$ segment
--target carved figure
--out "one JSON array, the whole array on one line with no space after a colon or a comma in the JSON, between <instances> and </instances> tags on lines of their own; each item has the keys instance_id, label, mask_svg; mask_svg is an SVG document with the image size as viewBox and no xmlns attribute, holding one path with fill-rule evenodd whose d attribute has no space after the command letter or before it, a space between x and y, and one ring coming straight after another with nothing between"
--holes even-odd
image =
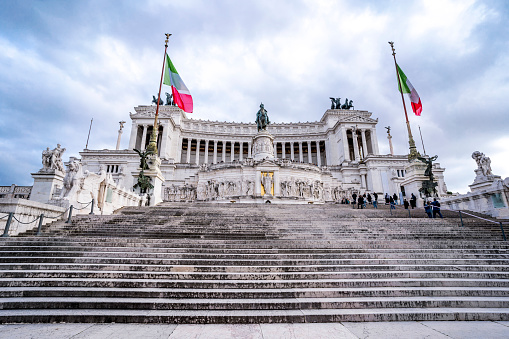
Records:
<instances>
[{"instance_id":1,"label":"carved figure","mask_svg":"<svg viewBox=\"0 0 509 339\"><path fill-rule=\"evenodd\" d=\"M57 170L65 173L65 168L61 158L66 149L61 147L58 143L56 149L50 150L48 146L47 149L42 152L42 157L43 171L53 170Z\"/></svg>"},{"instance_id":2,"label":"carved figure","mask_svg":"<svg viewBox=\"0 0 509 339\"><path fill-rule=\"evenodd\" d=\"M46 170L51 168L51 160L52 152L48 146L47 149L42 152L42 161L43 169Z\"/></svg>"},{"instance_id":3,"label":"carved figure","mask_svg":"<svg viewBox=\"0 0 509 339\"><path fill-rule=\"evenodd\" d=\"M432 162L436 160L438 157L436 154L434 157L426 158L422 157L418 157L416 158L427 165L424 175L430 178L430 181L434 182L434 177L432 171Z\"/></svg>"},{"instance_id":4,"label":"carved figure","mask_svg":"<svg viewBox=\"0 0 509 339\"><path fill-rule=\"evenodd\" d=\"M63 183L63 187L60 196L61 198L69 196L73 196L76 191L80 188L80 180L83 178L81 162L79 160L75 159L68 164L68 170L64 178Z\"/></svg>"},{"instance_id":5,"label":"carved figure","mask_svg":"<svg viewBox=\"0 0 509 339\"><path fill-rule=\"evenodd\" d=\"M173 100L173 94L171 94L167 92L165 93L166 97L166 105L176 106L175 105L175 104Z\"/></svg>"},{"instance_id":6,"label":"carved figure","mask_svg":"<svg viewBox=\"0 0 509 339\"><path fill-rule=\"evenodd\" d=\"M472 157L476 162L478 166L478 170L480 170L484 176L492 176L491 162L490 158L484 155L484 153L477 151L476 151L472 153Z\"/></svg>"},{"instance_id":7,"label":"carved figure","mask_svg":"<svg viewBox=\"0 0 509 339\"><path fill-rule=\"evenodd\" d=\"M257 113L256 120L258 131L262 130L266 130L267 127L270 123L267 112L264 107L263 103L261 103L260 106L260 108Z\"/></svg>"},{"instance_id":8,"label":"carved figure","mask_svg":"<svg viewBox=\"0 0 509 339\"><path fill-rule=\"evenodd\" d=\"M140 157L140 167L142 171L149 169L149 167L147 163L147 160L148 156L153 154L153 152L148 150L141 152L140 150L134 149L134 150Z\"/></svg>"},{"instance_id":9,"label":"carved figure","mask_svg":"<svg viewBox=\"0 0 509 339\"><path fill-rule=\"evenodd\" d=\"M156 97L154 95L153 98L152 103L156 104L157 106L158 101ZM159 98L159 105L163 105L163 100Z\"/></svg>"},{"instance_id":10,"label":"carved figure","mask_svg":"<svg viewBox=\"0 0 509 339\"><path fill-rule=\"evenodd\" d=\"M340 102L341 98L336 98L330 97L331 101L331 109L341 109L341 104Z\"/></svg>"},{"instance_id":11,"label":"carved figure","mask_svg":"<svg viewBox=\"0 0 509 339\"><path fill-rule=\"evenodd\" d=\"M272 177L269 172L264 174L262 174L262 184L264 188L266 196L267 195L271 195L272 187Z\"/></svg>"},{"instance_id":12,"label":"carved figure","mask_svg":"<svg viewBox=\"0 0 509 339\"><path fill-rule=\"evenodd\" d=\"M335 98L331 97L330 96L331 104L331 109L335 109L336 107L336 103Z\"/></svg>"}]
</instances>

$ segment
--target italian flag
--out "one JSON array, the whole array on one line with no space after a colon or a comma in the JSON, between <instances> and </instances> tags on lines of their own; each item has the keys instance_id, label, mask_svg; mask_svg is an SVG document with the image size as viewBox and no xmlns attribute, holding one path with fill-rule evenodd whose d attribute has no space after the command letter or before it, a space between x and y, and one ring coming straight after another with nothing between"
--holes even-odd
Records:
<instances>
[{"instance_id":1,"label":"italian flag","mask_svg":"<svg viewBox=\"0 0 509 339\"><path fill-rule=\"evenodd\" d=\"M164 79L163 84L171 86L173 96L173 100L177 106L183 110L188 113L193 113L193 100L191 95L188 89L184 83L170 59L168 55L166 55L166 62L164 75Z\"/></svg>"},{"instance_id":2,"label":"italian flag","mask_svg":"<svg viewBox=\"0 0 509 339\"><path fill-rule=\"evenodd\" d=\"M412 108L415 115L420 116L422 111L422 106L420 98L417 92L408 79L399 66L397 64L397 69L399 78L399 82L402 88L398 89L403 93L408 94L410 99Z\"/></svg>"}]
</instances>

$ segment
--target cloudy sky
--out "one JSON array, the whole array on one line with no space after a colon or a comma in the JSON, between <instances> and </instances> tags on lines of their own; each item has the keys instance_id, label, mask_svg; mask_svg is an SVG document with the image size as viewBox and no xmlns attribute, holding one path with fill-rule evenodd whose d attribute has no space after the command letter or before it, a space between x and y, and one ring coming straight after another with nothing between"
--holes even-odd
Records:
<instances>
[{"instance_id":1,"label":"cloudy sky","mask_svg":"<svg viewBox=\"0 0 509 339\"><path fill-rule=\"evenodd\" d=\"M193 95L195 112L188 117L210 120L252 122L262 100L273 122L318 121L330 104L329 96L353 99L356 109L367 110L379 119L378 134L381 154L390 153L384 126L391 126L395 153L406 154L408 147L406 127L389 41L394 41L399 64L420 95L423 106L422 117L409 116L418 148L422 152L419 130L420 125L427 154L439 156L438 160L444 168L449 191L465 193L473 181L476 165L470 156L477 149L491 158L493 173L509 177L509 111L507 101L509 90L509 4L505 1L446 0L400 1L242 0L56 1L2 0L0 6L0 185L29 185L33 183L30 174L41 169L41 150L59 143L65 148L64 161L85 148L90 121L94 120L88 149L115 149L119 121L127 120L121 148L127 148L130 131L129 114L135 106L150 104L152 95L157 94L164 47L164 33L172 33L168 51L178 71Z\"/></svg>"}]
</instances>

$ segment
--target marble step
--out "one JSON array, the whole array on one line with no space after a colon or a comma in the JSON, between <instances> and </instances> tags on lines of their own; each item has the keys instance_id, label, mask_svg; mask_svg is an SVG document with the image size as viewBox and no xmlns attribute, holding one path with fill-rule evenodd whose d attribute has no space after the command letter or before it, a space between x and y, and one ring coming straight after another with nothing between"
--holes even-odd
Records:
<instances>
[{"instance_id":1,"label":"marble step","mask_svg":"<svg viewBox=\"0 0 509 339\"><path fill-rule=\"evenodd\" d=\"M447 321L466 321L505 321L509 320L509 310L501 308L379 308L377 309L323 309L293 310L232 310L228 311L192 310L77 310L73 309L39 310L0 310L0 323L58 323L62 322L73 323L111 322L120 323L185 323L192 324L233 323L285 323L363 321L434 321L438 320Z\"/></svg>"},{"instance_id":2,"label":"marble step","mask_svg":"<svg viewBox=\"0 0 509 339\"><path fill-rule=\"evenodd\" d=\"M0 291L0 297L4 298L11 297L43 297L47 298L62 297L86 297L147 298L176 298L227 299L238 299L242 297L254 299L300 298L338 298L375 297L498 297L509 297L509 287L416 287L412 286L386 287L315 288L259 289L218 289L138 288L100 287L23 287L3 287Z\"/></svg>"},{"instance_id":3,"label":"marble step","mask_svg":"<svg viewBox=\"0 0 509 339\"><path fill-rule=\"evenodd\" d=\"M106 271L64 270L0 270L2 278L50 278L77 279L84 278L107 279L160 279L183 280L255 280L259 281L264 280L281 280L290 281L294 280L329 279L379 279L414 278L435 279L439 278L470 279L509 279L509 266L505 266L505 271L492 271L488 272L470 271L385 271L349 272L344 271L331 273L323 272L276 273L256 273L252 272L240 273L235 273L229 272L216 274L189 272L191 273L171 272L151 272L143 271L139 272L127 271Z\"/></svg>"},{"instance_id":4,"label":"marble step","mask_svg":"<svg viewBox=\"0 0 509 339\"><path fill-rule=\"evenodd\" d=\"M87 287L156 288L225 289L274 289L297 288L341 288L364 287L406 287L410 286L417 287L431 287L435 286L448 287L509 287L509 279L486 279L464 278L395 278L373 279L339 279L283 280L276 279L272 280L185 280L159 279L129 279L83 278L79 279L65 278L0 278L0 287Z\"/></svg>"},{"instance_id":5,"label":"marble step","mask_svg":"<svg viewBox=\"0 0 509 339\"><path fill-rule=\"evenodd\" d=\"M509 308L509 297L377 297L371 298L367 297L359 298L300 298L250 299L187 299L183 298L175 299L147 298L120 298L110 297L106 298L60 297L49 298L33 297L20 297L16 298L0 298L0 309L6 310L27 309L72 309L79 305L79 309L109 309L142 310L272 310L336 309L362 309L385 308L441 308L445 307L462 308Z\"/></svg>"}]
</instances>

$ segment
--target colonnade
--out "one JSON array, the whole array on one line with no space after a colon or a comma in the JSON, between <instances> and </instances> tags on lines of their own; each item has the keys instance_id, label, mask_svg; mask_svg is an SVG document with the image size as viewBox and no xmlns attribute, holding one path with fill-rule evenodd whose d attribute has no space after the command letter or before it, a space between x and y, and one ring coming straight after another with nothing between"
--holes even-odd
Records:
<instances>
[{"instance_id":1,"label":"colonnade","mask_svg":"<svg viewBox=\"0 0 509 339\"><path fill-rule=\"evenodd\" d=\"M231 141L183 138L181 153L181 162L186 163L199 165L205 163L214 163L240 161L252 157L252 141ZM325 154L325 141L321 140L315 140L311 141L298 141L294 142L278 141L274 141L275 159L285 159L304 163L313 163L319 166L326 165Z\"/></svg>"},{"instance_id":2,"label":"colonnade","mask_svg":"<svg viewBox=\"0 0 509 339\"><path fill-rule=\"evenodd\" d=\"M375 129L358 128L354 126L350 127L345 126L341 128L342 134L342 140L346 140L348 142L343 142L345 161L359 161L370 154L379 154Z\"/></svg>"}]
</instances>

